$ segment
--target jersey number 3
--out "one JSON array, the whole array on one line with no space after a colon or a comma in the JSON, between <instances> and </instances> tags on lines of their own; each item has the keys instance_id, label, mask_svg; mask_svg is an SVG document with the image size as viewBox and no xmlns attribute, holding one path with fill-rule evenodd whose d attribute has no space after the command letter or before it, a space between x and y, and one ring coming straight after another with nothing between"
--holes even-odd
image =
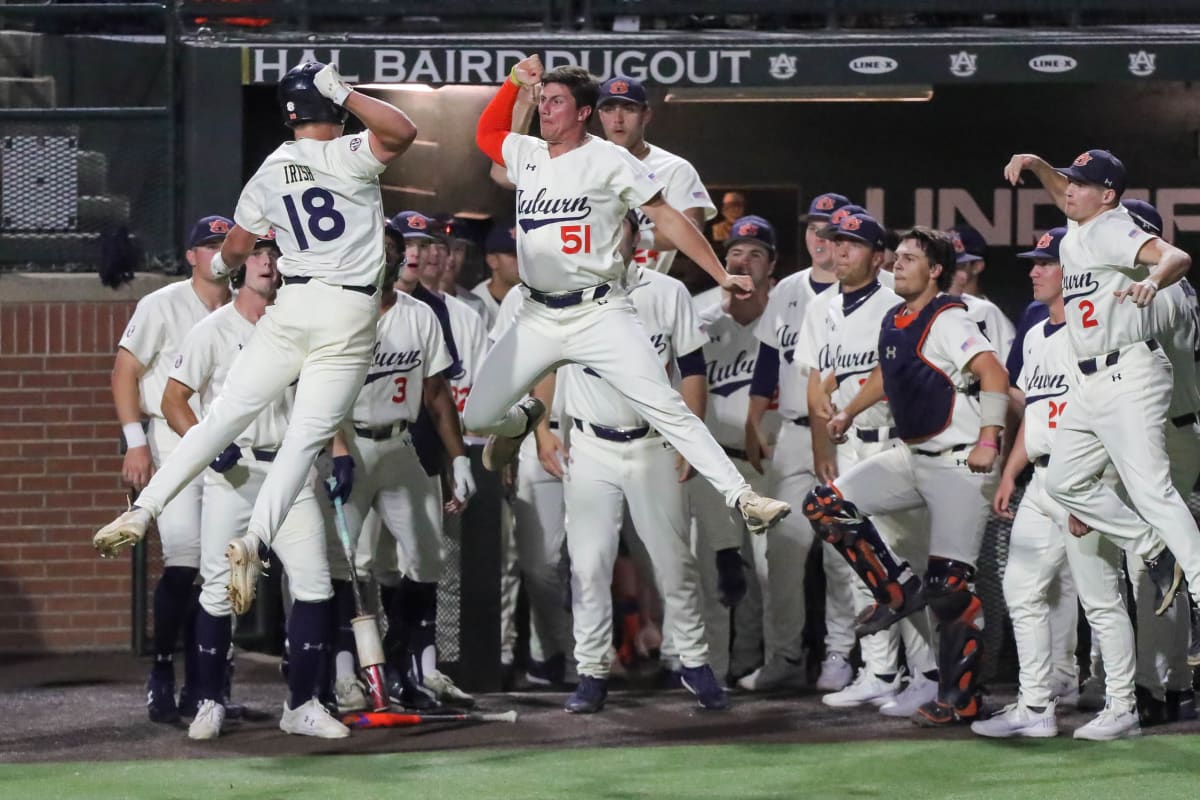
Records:
<instances>
[{"instance_id":1,"label":"jersey number 3","mask_svg":"<svg viewBox=\"0 0 1200 800\"><path fill-rule=\"evenodd\" d=\"M394 383L396 390L392 398L392 402L398 404L406 402L407 376L402 376L394 379Z\"/></svg>"},{"instance_id":2,"label":"jersey number 3","mask_svg":"<svg viewBox=\"0 0 1200 800\"><path fill-rule=\"evenodd\" d=\"M283 200L293 232L300 250L305 251L311 247L304 230L305 226L310 235L319 242L328 242L337 239L345 232L346 222L345 217L334 208L334 196L326 189L314 187L304 192L300 197L300 203L307 218L307 225L302 224L295 201L291 195L284 195Z\"/></svg>"}]
</instances>

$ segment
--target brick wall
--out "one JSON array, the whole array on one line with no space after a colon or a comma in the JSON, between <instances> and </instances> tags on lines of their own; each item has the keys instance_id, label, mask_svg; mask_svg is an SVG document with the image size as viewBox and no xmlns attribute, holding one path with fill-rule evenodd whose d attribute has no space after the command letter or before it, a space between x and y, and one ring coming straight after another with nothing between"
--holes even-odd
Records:
<instances>
[{"instance_id":1,"label":"brick wall","mask_svg":"<svg viewBox=\"0 0 1200 800\"><path fill-rule=\"evenodd\" d=\"M108 382L117 343L134 305L124 299L106 302L0 302L0 652L70 651L127 647L130 639L131 558L101 561L90 544L93 532L124 508L118 430Z\"/></svg>"}]
</instances>

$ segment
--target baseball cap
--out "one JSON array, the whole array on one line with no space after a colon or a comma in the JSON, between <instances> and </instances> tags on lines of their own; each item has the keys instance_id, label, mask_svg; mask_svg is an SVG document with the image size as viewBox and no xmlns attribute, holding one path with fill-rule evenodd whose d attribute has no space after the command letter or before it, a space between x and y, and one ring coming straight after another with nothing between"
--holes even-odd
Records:
<instances>
[{"instance_id":1,"label":"baseball cap","mask_svg":"<svg viewBox=\"0 0 1200 800\"><path fill-rule=\"evenodd\" d=\"M1067 232L1066 227L1056 227L1043 234L1036 244L1033 250L1018 253L1016 257L1027 259L1039 259L1053 261L1060 261L1059 251L1061 242Z\"/></svg>"},{"instance_id":2,"label":"baseball cap","mask_svg":"<svg viewBox=\"0 0 1200 800\"><path fill-rule=\"evenodd\" d=\"M280 249L276 237L275 229L271 228L266 234L256 238L254 245L254 249L265 247L271 247L279 253Z\"/></svg>"},{"instance_id":3,"label":"baseball cap","mask_svg":"<svg viewBox=\"0 0 1200 800\"><path fill-rule=\"evenodd\" d=\"M1145 201L1133 199L1120 201L1135 222L1146 232L1156 236L1161 236L1163 231L1163 221L1161 216L1154 206Z\"/></svg>"},{"instance_id":4,"label":"baseball cap","mask_svg":"<svg viewBox=\"0 0 1200 800\"><path fill-rule=\"evenodd\" d=\"M435 238L434 230L437 223L433 219L415 211L403 211L396 214L388 223L405 238L422 238L431 240Z\"/></svg>"},{"instance_id":5,"label":"baseball cap","mask_svg":"<svg viewBox=\"0 0 1200 800\"><path fill-rule=\"evenodd\" d=\"M1070 166L1063 168L1055 168L1057 172L1069 178L1080 182L1114 189L1119 196L1126 189L1126 170L1123 162L1106 149L1091 149L1079 155Z\"/></svg>"},{"instance_id":6,"label":"baseball cap","mask_svg":"<svg viewBox=\"0 0 1200 800\"><path fill-rule=\"evenodd\" d=\"M844 219L849 216L855 214L869 214L866 208L853 203L849 203L836 209L830 216L829 222L836 226Z\"/></svg>"},{"instance_id":7,"label":"baseball cap","mask_svg":"<svg viewBox=\"0 0 1200 800\"><path fill-rule=\"evenodd\" d=\"M801 221L829 221L833 213L843 206L850 204L849 200L846 196L835 193L825 193L817 196L811 201L808 212L801 217Z\"/></svg>"},{"instance_id":8,"label":"baseball cap","mask_svg":"<svg viewBox=\"0 0 1200 800\"><path fill-rule=\"evenodd\" d=\"M234 225L232 219L219 215L211 215L200 218L190 229L185 249L191 249L204 244L224 240Z\"/></svg>"},{"instance_id":9,"label":"baseball cap","mask_svg":"<svg viewBox=\"0 0 1200 800\"><path fill-rule=\"evenodd\" d=\"M484 249L486 254L501 253L516 253L516 226L511 220L501 223L495 223L489 231L485 242Z\"/></svg>"},{"instance_id":10,"label":"baseball cap","mask_svg":"<svg viewBox=\"0 0 1200 800\"><path fill-rule=\"evenodd\" d=\"M738 218L731 226L729 235L724 242L727 249L738 242L745 241L755 242L765 247L770 253L774 254L776 247L776 236L773 226L761 216L749 215Z\"/></svg>"},{"instance_id":11,"label":"baseball cap","mask_svg":"<svg viewBox=\"0 0 1200 800\"><path fill-rule=\"evenodd\" d=\"M985 240L978 230L968 225L959 225L947 231L953 243L956 255L956 263L964 263L973 261L984 260L988 246Z\"/></svg>"},{"instance_id":12,"label":"baseball cap","mask_svg":"<svg viewBox=\"0 0 1200 800\"><path fill-rule=\"evenodd\" d=\"M867 244L877 250L885 249L886 231L873 217L866 213L857 213L843 217L837 225L825 229L816 234L821 238L829 240L847 239Z\"/></svg>"},{"instance_id":13,"label":"baseball cap","mask_svg":"<svg viewBox=\"0 0 1200 800\"><path fill-rule=\"evenodd\" d=\"M610 101L622 101L640 105L647 105L647 98L645 89L641 82L625 76L615 76L601 84L597 108Z\"/></svg>"}]
</instances>

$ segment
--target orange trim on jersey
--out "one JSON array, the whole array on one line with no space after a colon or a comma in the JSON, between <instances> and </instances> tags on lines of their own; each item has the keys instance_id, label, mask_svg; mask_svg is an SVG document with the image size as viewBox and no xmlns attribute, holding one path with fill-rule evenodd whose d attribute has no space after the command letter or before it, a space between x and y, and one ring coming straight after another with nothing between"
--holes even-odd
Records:
<instances>
[{"instance_id":1,"label":"orange trim on jersey","mask_svg":"<svg viewBox=\"0 0 1200 800\"><path fill-rule=\"evenodd\" d=\"M511 131L512 125L513 108L518 96L519 88L514 81L507 78L502 86L484 110L477 125L476 138L477 145L492 161L501 166L506 166L502 151L504 140Z\"/></svg>"},{"instance_id":2,"label":"orange trim on jersey","mask_svg":"<svg viewBox=\"0 0 1200 800\"><path fill-rule=\"evenodd\" d=\"M917 345L916 350L917 357L933 370L944 377L954 390L950 410L944 423L938 430L917 440L903 440L907 443L914 444L931 439L939 435L947 429L951 423L957 402L957 389L948 375L930 362L923 354L923 348L928 335L940 314L949 309L958 308L967 309L963 302L954 302L946 305L936 311L931 317ZM905 325L912 324L910 319ZM913 320L918 315L913 315Z\"/></svg>"}]
</instances>

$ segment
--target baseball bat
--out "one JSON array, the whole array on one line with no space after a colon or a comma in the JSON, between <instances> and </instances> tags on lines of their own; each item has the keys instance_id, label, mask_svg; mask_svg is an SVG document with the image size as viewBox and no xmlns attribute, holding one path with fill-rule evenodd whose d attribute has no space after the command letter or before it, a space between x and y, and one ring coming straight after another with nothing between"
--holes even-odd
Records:
<instances>
[{"instance_id":1,"label":"baseball bat","mask_svg":"<svg viewBox=\"0 0 1200 800\"><path fill-rule=\"evenodd\" d=\"M371 728L401 727L438 722L492 722L515 723L518 719L518 713L514 710L500 713L486 713L476 712L453 714L416 714L393 712L359 712L343 715L341 720L347 727L360 729Z\"/></svg>"},{"instance_id":2,"label":"baseball bat","mask_svg":"<svg viewBox=\"0 0 1200 800\"><path fill-rule=\"evenodd\" d=\"M352 621L352 626L361 667L366 679L373 711L380 712L389 708L382 667L384 657L375 616L366 614L356 573L354 546L350 539L341 498L333 497L337 531L347 560L356 616ZM327 482L331 489L337 484L331 476Z\"/></svg>"}]
</instances>

